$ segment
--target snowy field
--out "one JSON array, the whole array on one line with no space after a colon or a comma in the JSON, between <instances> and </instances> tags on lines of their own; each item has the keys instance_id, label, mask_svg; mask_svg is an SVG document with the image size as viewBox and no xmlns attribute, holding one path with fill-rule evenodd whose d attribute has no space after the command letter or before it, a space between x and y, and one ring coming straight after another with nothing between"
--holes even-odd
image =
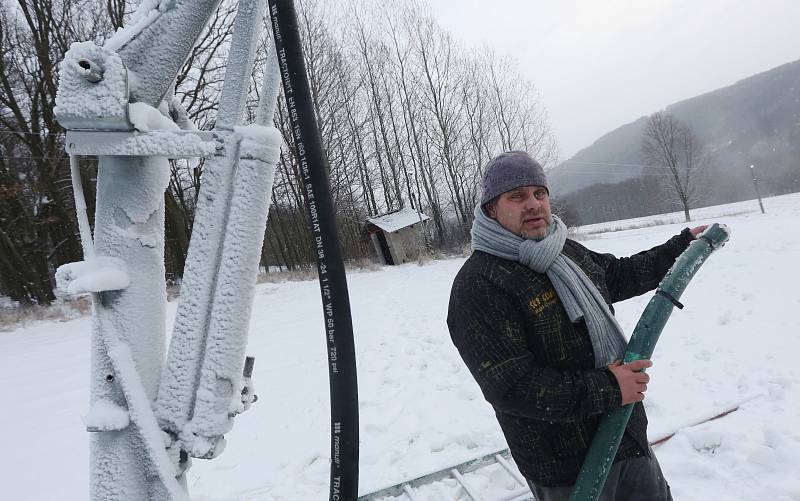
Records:
<instances>
[{"instance_id":1,"label":"snowy field","mask_svg":"<svg viewBox=\"0 0 800 501\"><path fill-rule=\"evenodd\" d=\"M765 199L766 216L761 214L755 201L692 211L696 224L720 221L732 228L732 240L703 266L682 299L686 309L674 312L656 348L646 404L652 439L679 428L676 437L655 449L676 500L800 500L800 412L797 355L800 351L800 271L800 194ZM410 264L348 275L357 345L361 418L361 494L506 447L493 415L452 346L445 323L450 284L464 259L452 259L420 265ZM194 500L327 500L329 433L327 365L318 287L316 281L258 285L248 352L257 356L254 378L259 401L237 420L223 455L212 461L196 460L188 478ZM60 322L40 322L0 334L0 500L88 500L88 437L81 420L88 407L89 318ZM679 214L586 227L584 244L594 250L626 256L662 242L685 226ZM632 331L649 295L618 304L618 317L627 331ZM514 485L504 477L489 475L474 480L497 493ZM687 425L738 404L740 409L720 419L692 427ZM429 499L452 499L459 496L454 488L427 494ZM633 226L639 229L598 233L603 227L616 229Z\"/></svg>"}]
</instances>

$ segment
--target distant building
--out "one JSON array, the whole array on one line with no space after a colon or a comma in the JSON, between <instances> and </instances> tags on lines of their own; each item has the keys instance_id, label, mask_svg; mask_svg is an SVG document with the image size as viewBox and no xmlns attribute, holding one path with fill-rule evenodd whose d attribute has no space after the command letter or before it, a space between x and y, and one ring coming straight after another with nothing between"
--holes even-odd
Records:
<instances>
[{"instance_id":1,"label":"distant building","mask_svg":"<svg viewBox=\"0 0 800 501\"><path fill-rule=\"evenodd\" d=\"M423 237L424 222L431 218L412 208L404 208L386 214L366 219L366 229L379 257L384 264L394 265L416 260L418 257Z\"/></svg>"}]
</instances>

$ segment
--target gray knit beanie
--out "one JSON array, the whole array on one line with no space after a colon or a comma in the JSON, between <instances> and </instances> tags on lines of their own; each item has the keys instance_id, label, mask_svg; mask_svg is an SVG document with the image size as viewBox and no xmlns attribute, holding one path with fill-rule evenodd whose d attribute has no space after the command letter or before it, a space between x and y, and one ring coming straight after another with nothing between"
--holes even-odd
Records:
<instances>
[{"instance_id":1,"label":"gray knit beanie","mask_svg":"<svg viewBox=\"0 0 800 501\"><path fill-rule=\"evenodd\" d=\"M481 207L501 194L521 186L541 186L549 190L545 174L540 164L523 151L511 151L502 153L490 160L484 168L483 179L483 191L480 203Z\"/></svg>"}]
</instances>

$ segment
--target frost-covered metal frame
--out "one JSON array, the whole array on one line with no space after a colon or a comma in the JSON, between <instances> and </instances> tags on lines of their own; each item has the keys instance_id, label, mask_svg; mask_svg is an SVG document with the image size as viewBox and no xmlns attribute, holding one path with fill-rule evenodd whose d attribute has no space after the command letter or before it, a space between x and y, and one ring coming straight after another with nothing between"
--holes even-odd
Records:
<instances>
[{"instance_id":1,"label":"frost-covered metal frame","mask_svg":"<svg viewBox=\"0 0 800 501\"><path fill-rule=\"evenodd\" d=\"M93 302L90 410L85 421L91 434L91 499L148 500L188 499L185 475L193 457L211 458L221 453L234 416L243 411L256 399L250 381L251 361L243 378L248 325L275 167L279 159L281 136L271 125L279 81L274 57L266 72L256 124L241 125L248 85L265 6L263 2L242 0L239 5L215 131L196 132L170 93L179 69L220 0L144 0L129 27L120 31L101 48L90 42L74 43L61 65L56 115L66 129L85 261L64 266L57 272L58 287L66 293L91 293ZM178 309L168 352L166 346L164 259L164 194L169 178L168 158L207 156ZM90 231L77 168L77 155L99 155L94 237Z\"/></svg>"}]
</instances>

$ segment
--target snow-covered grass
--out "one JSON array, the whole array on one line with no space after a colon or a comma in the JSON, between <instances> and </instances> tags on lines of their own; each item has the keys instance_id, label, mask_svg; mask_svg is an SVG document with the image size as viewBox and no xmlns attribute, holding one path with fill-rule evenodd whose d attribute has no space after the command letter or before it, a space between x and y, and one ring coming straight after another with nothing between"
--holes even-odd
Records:
<instances>
[{"instance_id":1,"label":"snow-covered grass","mask_svg":"<svg viewBox=\"0 0 800 501\"><path fill-rule=\"evenodd\" d=\"M740 403L740 409L718 420L683 430L656 450L676 500L800 500L800 446L797 354L800 349L797 313L800 309L797 263L800 259L800 193L765 200L766 215L761 215L756 201L693 211L694 224L722 221L732 229L732 240L706 262L682 298L686 309L674 311L656 350L647 402L651 439ZM450 285L464 258L458 258L349 274L349 283L357 345L361 418L361 494L506 447L492 412L452 346L445 322ZM260 401L238 419L223 455L212 461L196 460L189 474L189 486L194 500L327 500L329 433L327 365L319 291L315 281L260 284L257 288L248 351L256 356L254 380ZM0 334L0 448L0 498L19 500L71 500L88 498L88 439L82 420L88 409L89 317L64 322L40 321ZM685 226L681 221L652 216L653 227L638 221L608 223L610 230L626 225L638 228L594 234L585 244L597 251L628 255L662 242ZM617 305L621 325L631 332L650 294ZM512 486L495 472L475 479L484 490L502 491ZM454 487L446 494L429 492L423 499L449 499L459 497ZM167 306L170 317L175 313L175 302Z\"/></svg>"},{"instance_id":2,"label":"snow-covered grass","mask_svg":"<svg viewBox=\"0 0 800 501\"><path fill-rule=\"evenodd\" d=\"M10 310L18 307L19 303L6 296L0 294L0 311Z\"/></svg>"},{"instance_id":3,"label":"snow-covered grass","mask_svg":"<svg viewBox=\"0 0 800 501\"><path fill-rule=\"evenodd\" d=\"M317 268L313 266L309 268L298 268L294 270L283 269L279 267L272 267L268 273L260 272L257 278L257 283L280 283L290 281L298 281L317 280ZM370 259L363 258L345 263L345 266L348 273L355 273L379 270L382 266L375 261Z\"/></svg>"},{"instance_id":4,"label":"snow-covered grass","mask_svg":"<svg viewBox=\"0 0 800 501\"><path fill-rule=\"evenodd\" d=\"M51 304L47 305L29 305L14 301L6 296L0 295L0 332L16 330L33 322L45 320L62 321L73 320L91 313L91 299L89 294L66 297L60 297ZM317 280L317 274L316 267L291 270L272 269L269 273L260 273L257 277L257 283L276 283ZM380 270L381 266L374 261L366 259L362 259L346 263L347 273L356 273ZM167 300L171 302L179 299L180 286L171 282L167 287Z\"/></svg>"},{"instance_id":5,"label":"snow-covered grass","mask_svg":"<svg viewBox=\"0 0 800 501\"><path fill-rule=\"evenodd\" d=\"M56 321L65 321L79 318L89 313L91 309L91 299L85 295L73 298L57 300L50 305L45 306L21 304L6 297L0 297L0 332L7 331L12 331L31 323L45 320Z\"/></svg>"},{"instance_id":6,"label":"snow-covered grass","mask_svg":"<svg viewBox=\"0 0 800 501\"><path fill-rule=\"evenodd\" d=\"M623 220L605 222L573 227L571 235L577 237L594 235L594 234L636 229L665 225L678 224L690 224L685 222L685 215L682 211ZM752 213L760 212L757 202L752 200L729 204L705 207L690 210L690 217L695 221L712 218L730 217Z\"/></svg>"}]
</instances>

